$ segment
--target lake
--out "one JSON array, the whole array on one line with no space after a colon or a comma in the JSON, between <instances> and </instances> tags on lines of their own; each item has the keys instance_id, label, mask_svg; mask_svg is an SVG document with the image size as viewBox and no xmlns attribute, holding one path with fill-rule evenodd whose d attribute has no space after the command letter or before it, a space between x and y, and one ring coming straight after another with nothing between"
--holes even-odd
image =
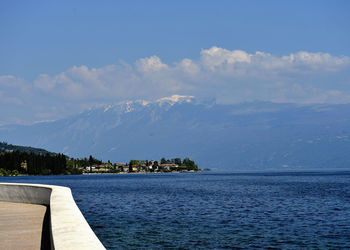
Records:
<instances>
[{"instance_id":1,"label":"lake","mask_svg":"<svg viewBox=\"0 0 350 250\"><path fill-rule=\"evenodd\" d=\"M15 182L60 185L70 187L76 202L95 233L108 249L123 249L127 248L140 249L173 248L192 249L257 248L286 248L290 249L321 248L350 248L350 171L338 172L245 173L214 173L210 172L200 173L103 175L54 176L0 177L0 182Z\"/></svg>"}]
</instances>

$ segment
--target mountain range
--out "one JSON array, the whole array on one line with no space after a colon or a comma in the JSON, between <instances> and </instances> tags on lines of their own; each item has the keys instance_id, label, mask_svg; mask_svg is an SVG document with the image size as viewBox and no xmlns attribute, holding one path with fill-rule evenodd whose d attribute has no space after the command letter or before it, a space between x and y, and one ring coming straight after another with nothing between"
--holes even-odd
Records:
<instances>
[{"instance_id":1,"label":"mountain range","mask_svg":"<svg viewBox=\"0 0 350 250\"><path fill-rule=\"evenodd\" d=\"M44 148L50 151L63 153L73 157L85 157L91 154L105 161L124 162L134 159L153 159L157 160L161 158L189 157L197 162L200 168L210 168L216 170L250 170L327 169L350 168L350 104L313 104L305 105L286 103L256 102L233 104L217 104L214 100L202 102L191 96L174 95L150 102L144 101L130 101L95 107L78 114L57 121L37 123L32 125L4 125L0 127L0 140L15 144Z\"/></svg>"}]
</instances>

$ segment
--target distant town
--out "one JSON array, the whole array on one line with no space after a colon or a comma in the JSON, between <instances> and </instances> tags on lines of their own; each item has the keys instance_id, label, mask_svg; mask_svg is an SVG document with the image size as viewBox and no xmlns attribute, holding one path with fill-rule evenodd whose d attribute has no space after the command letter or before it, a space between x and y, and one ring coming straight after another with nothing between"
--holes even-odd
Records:
<instances>
[{"instance_id":1,"label":"distant town","mask_svg":"<svg viewBox=\"0 0 350 250\"><path fill-rule=\"evenodd\" d=\"M105 162L95 158L91 155L87 158L72 158L62 154L53 153L42 149L7 144L6 142L0 142L0 176L34 175L61 175L84 174L122 173L156 173L179 172L194 172L201 171L195 162L187 157L183 159L179 158L175 158L169 159L163 158L158 161L154 160L131 160L128 162L119 162L113 163L109 161Z\"/></svg>"},{"instance_id":2,"label":"distant town","mask_svg":"<svg viewBox=\"0 0 350 250\"><path fill-rule=\"evenodd\" d=\"M131 160L128 162L123 162L111 163L109 160L106 164L90 156L89 159L85 158L76 160L77 159L68 159L67 164L68 170L73 168L78 169L84 174L99 173L148 173L171 172L194 172L199 171L197 164L189 158L184 158L183 160L180 158L167 159L163 158L159 161L151 160Z\"/></svg>"}]
</instances>

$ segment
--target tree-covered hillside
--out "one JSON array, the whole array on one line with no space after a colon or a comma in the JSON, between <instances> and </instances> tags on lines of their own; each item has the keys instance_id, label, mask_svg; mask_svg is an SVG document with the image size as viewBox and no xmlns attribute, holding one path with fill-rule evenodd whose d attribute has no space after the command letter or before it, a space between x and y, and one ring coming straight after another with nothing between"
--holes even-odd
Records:
<instances>
[{"instance_id":1,"label":"tree-covered hillside","mask_svg":"<svg viewBox=\"0 0 350 250\"><path fill-rule=\"evenodd\" d=\"M21 174L37 175L60 174L67 174L66 156L62 154L53 153L43 149L25 146L21 146L9 144L5 142L0 142L0 176L16 175Z\"/></svg>"},{"instance_id":2,"label":"tree-covered hillside","mask_svg":"<svg viewBox=\"0 0 350 250\"><path fill-rule=\"evenodd\" d=\"M0 176L15 175L21 174L36 175L47 175L52 174L56 175L61 174L67 174L66 156L62 154L44 154L46 155L40 154L28 153L24 152L14 151L15 152L0 153Z\"/></svg>"},{"instance_id":3,"label":"tree-covered hillside","mask_svg":"<svg viewBox=\"0 0 350 250\"><path fill-rule=\"evenodd\" d=\"M0 153L4 153L13 152L17 151L25 153L32 153L40 155L40 154L43 155L49 154L54 155L55 153L50 152L46 150L40 148L36 148L27 146L21 146L9 144L5 142L0 142Z\"/></svg>"}]
</instances>

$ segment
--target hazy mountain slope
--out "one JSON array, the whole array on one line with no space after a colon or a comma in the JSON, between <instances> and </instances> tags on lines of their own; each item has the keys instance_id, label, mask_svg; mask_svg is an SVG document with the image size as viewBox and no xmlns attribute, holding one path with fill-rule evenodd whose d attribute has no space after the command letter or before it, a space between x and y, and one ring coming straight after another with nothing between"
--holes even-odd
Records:
<instances>
[{"instance_id":1,"label":"hazy mountain slope","mask_svg":"<svg viewBox=\"0 0 350 250\"><path fill-rule=\"evenodd\" d=\"M6 126L0 127L0 139L8 142L43 147L56 152L62 152L71 156L85 156L92 154L104 160L121 161L126 161L130 159L158 159L163 156L168 157L180 157L189 156L199 162L200 166L221 169L233 169L338 168L350 168L350 105L318 105L300 106L292 104L279 104L259 102L233 105L202 104L189 97L163 99L152 103L147 103L142 101L121 103L104 107L95 108L59 121L37 124L30 126Z\"/></svg>"},{"instance_id":2,"label":"hazy mountain slope","mask_svg":"<svg viewBox=\"0 0 350 250\"><path fill-rule=\"evenodd\" d=\"M35 148L27 146L21 146L9 144L5 142L0 142L0 153L4 153L17 151L21 152L39 154L54 154L56 153L49 152L43 149L39 148Z\"/></svg>"}]
</instances>

